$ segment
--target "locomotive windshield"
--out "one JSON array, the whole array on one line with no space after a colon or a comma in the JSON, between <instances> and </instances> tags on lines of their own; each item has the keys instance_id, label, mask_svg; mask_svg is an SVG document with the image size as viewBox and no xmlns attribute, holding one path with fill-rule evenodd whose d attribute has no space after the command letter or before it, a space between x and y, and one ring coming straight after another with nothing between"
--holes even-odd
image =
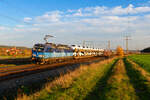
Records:
<instances>
[{"instance_id":1,"label":"locomotive windshield","mask_svg":"<svg viewBox=\"0 0 150 100\"><path fill-rule=\"evenodd\" d=\"M44 51L44 47L46 47L42 44L35 44L33 48L34 51L43 52Z\"/></svg>"}]
</instances>

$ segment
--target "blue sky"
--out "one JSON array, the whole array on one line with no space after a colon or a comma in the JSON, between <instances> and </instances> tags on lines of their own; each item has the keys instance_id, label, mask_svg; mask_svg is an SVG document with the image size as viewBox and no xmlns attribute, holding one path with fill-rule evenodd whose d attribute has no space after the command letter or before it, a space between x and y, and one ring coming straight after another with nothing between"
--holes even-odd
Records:
<instances>
[{"instance_id":1,"label":"blue sky","mask_svg":"<svg viewBox=\"0 0 150 100\"><path fill-rule=\"evenodd\" d=\"M59 10L61 11L65 11L69 9L77 9L89 7L103 6L110 7L120 6L125 7L129 5L129 4L133 4L135 6L142 6L140 5L145 4L150 0L1 0L0 5L0 18L1 24L6 25L11 25L16 24L25 17L27 16L34 17L39 16L46 12Z\"/></svg>"},{"instance_id":2,"label":"blue sky","mask_svg":"<svg viewBox=\"0 0 150 100\"><path fill-rule=\"evenodd\" d=\"M106 48L107 42L109 40L111 40L112 48L116 48L117 44L125 47L125 41L123 41L125 34L131 35L132 39L130 43L130 49L141 49L150 45L148 41L150 38L150 23L149 25L150 19L150 0L0 0L0 35L2 39L0 41L0 45L11 45L24 46L33 47L34 43L43 42L43 38L45 34L51 34L57 37L49 40L50 42L70 44L82 44L83 40L93 41L96 47ZM127 16L129 12L129 17Z\"/></svg>"}]
</instances>

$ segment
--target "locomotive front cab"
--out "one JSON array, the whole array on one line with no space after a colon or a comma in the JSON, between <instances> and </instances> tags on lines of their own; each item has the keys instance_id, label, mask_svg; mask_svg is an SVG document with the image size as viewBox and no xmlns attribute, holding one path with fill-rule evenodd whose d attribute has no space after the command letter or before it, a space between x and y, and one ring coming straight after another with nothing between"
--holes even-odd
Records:
<instances>
[{"instance_id":1,"label":"locomotive front cab","mask_svg":"<svg viewBox=\"0 0 150 100\"><path fill-rule=\"evenodd\" d=\"M32 50L32 61L35 63L45 63L45 61L49 59L50 57L51 59L51 54L53 51L52 44L48 43L44 44L35 44Z\"/></svg>"},{"instance_id":2,"label":"locomotive front cab","mask_svg":"<svg viewBox=\"0 0 150 100\"><path fill-rule=\"evenodd\" d=\"M32 50L32 60L36 62L40 62L43 58L45 56L43 54L45 46L44 44L35 44Z\"/></svg>"},{"instance_id":3,"label":"locomotive front cab","mask_svg":"<svg viewBox=\"0 0 150 100\"><path fill-rule=\"evenodd\" d=\"M72 59L73 57L74 50L70 47L66 45L58 45L51 43L47 43L43 44L35 44L32 50L32 60L34 63L38 63L43 64L52 63L60 60L61 62L61 60Z\"/></svg>"}]
</instances>

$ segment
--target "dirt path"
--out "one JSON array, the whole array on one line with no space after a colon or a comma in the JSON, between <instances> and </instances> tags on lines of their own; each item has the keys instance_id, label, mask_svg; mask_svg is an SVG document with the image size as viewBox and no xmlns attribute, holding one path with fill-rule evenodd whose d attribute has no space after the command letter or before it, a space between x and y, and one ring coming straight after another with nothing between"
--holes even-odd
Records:
<instances>
[{"instance_id":1,"label":"dirt path","mask_svg":"<svg viewBox=\"0 0 150 100\"><path fill-rule=\"evenodd\" d=\"M136 96L136 94L135 90L133 86L130 82L130 79L127 74L124 63L122 59L120 59L114 63L109 70L105 75L104 77L100 79L98 83L96 84L95 88L90 95L89 94L85 100L139 100L138 96Z\"/></svg>"},{"instance_id":2,"label":"dirt path","mask_svg":"<svg viewBox=\"0 0 150 100\"><path fill-rule=\"evenodd\" d=\"M101 77L99 75L99 79L97 83L96 81L96 84L90 93L88 94L84 100L100 100L101 96L102 98L104 94L103 93L104 89L106 86L107 81L110 76L112 72L112 70L118 60L117 58L112 64L113 65L108 66L111 67L104 72L101 72L105 74Z\"/></svg>"},{"instance_id":3,"label":"dirt path","mask_svg":"<svg viewBox=\"0 0 150 100\"><path fill-rule=\"evenodd\" d=\"M137 98L134 88L130 82L130 80L127 74L126 73L125 65L124 64L122 59L120 59L116 64L114 67L113 71L112 69L112 74L109 79L108 78L106 89L105 87L105 92L104 92L105 94L104 99L107 100L138 100L138 96Z\"/></svg>"}]
</instances>

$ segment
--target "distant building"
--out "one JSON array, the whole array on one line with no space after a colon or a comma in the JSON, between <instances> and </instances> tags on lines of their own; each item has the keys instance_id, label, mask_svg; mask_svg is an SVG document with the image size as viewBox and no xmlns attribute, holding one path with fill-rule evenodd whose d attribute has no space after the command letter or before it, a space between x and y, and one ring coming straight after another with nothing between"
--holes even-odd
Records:
<instances>
[{"instance_id":1,"label":"distant building","mask_svg":"<svg viewBox=\"0 0 150 100\"><path fill-rule=\"evenodd\" d=\"M20 47L4 46L0 46L0 56L31 56L32 52L30 48Z\"/></svg>"}]
</instances>

